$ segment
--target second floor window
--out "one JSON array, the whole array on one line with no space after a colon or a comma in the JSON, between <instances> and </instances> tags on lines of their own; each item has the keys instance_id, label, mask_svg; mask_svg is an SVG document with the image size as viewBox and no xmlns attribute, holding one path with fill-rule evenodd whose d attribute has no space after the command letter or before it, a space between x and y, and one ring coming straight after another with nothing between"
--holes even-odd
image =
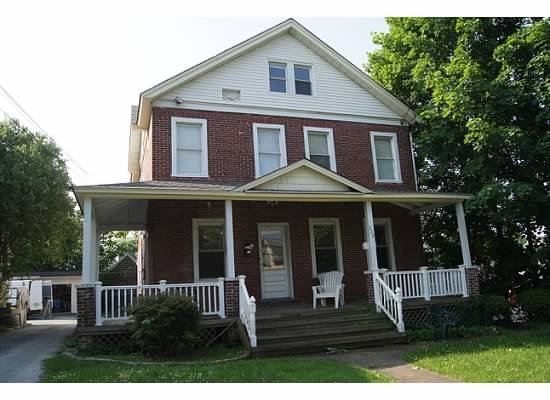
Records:
<instances>
[{"instance_id":1,"label":"second floor window","mask_svg":"<svg viewBox=\"0 0 550 400\"><path fill-rule=\"evenodd\" d=\"M285 136L284 125L258 124L253 124L255 161L255 171L256 177L260 177L282 167L287 165Z\"/></svg>"},{"instance_id":2,"label":"second floor window","mask_svg":"<svg viewBox=\"0 0 550 400\"><path fill-rule=\"evenodd\" d=\"M270 92L277 92L286 93L286 64L277 62L269 62L269 70Z\"/></svg>"},{"instance_id":3,"label":"second floor window","mask_svg":"<svg viewBox=\"0 0 550 400\"><path fill-rule=\"evenodd\" d=\"M375 176L377 182L401 182L401 177L399 161L399 154L397 144L397 135L393 133L371 132L371 147L372 147Z\"/></svg>"},{"instance_id":4,"label":"second floor window","mask_svg":"<svg viewBox=\"0 0 550 400\"><path fill-rule=\"evenodd\" d=\"M172 117L172 176L188 177L197 176L208 176L207 125L207 120L201 119Z\"/></svg>"},{"instance_id":5,"label":"second floor window","mask_svg":"<svg viewBox=\"0 0 550 400\"><path fill-rule=\"evenodd\" d=\"M311 161L335 172L336 170L336 166L334 146L333 135L333 130L329 128L304 127L305 156Z\"/></svg>"}]
</instances>

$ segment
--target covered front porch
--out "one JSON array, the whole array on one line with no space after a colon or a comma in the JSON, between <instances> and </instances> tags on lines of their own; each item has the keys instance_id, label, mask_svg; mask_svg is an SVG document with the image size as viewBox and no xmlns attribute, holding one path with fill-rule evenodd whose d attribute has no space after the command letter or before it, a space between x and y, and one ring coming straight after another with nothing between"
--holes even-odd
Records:
<instances>
[{"instance_id":1,"label":"covered front porch","mask_svg":"<svg viewBox=\"0 0 550 400\"><path fill-rule=\"evenodd\" d=\"M264 177L245 185L222 185L210 183L153 181L77 188L76 194L84 214L83 284L79 291L79 326L103 326L128 320L127 309L138 297L170 293L186 294L193 297L202 314L220 319L235 318L245 327L251 346L256 347L256 302L284 301L311 306L311 287L317 283L317 274L337 269L344 274L345 300L374 303L377 310L387 316L400 332L404 331L402 299L421 298L428 300L437 296L467 296L476 292L472 270L462 203L468 195L409 192L373 192L330 172L316 170L304 163L292 168L302 169L299 174ZM423 268L422 246L418 214L428 208L455 206L464 266L445 270ZM98 282L98 240L100 232L111 230L142 230L138 259L141 277L138 285L108 287ZM311 184L303 188L296 183L299 178Z\"/></svg>"}]
</instances>

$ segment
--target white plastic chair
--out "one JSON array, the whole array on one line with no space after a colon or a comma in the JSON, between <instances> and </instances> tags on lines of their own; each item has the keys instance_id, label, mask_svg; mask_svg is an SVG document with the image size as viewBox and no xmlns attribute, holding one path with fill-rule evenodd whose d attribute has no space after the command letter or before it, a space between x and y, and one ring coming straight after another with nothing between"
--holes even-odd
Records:
<instances>
[{"instance_id":1,"label":"white plastic chair","mask_svg":"<svg viewBox=\"0 0 550 400\"><path fill-rule=\"evenodd\" d=\"M315 311L316 307L317 299L320 299L323 306L326 306L325 298L334 298L335 308L338 308L339 304L344 305L344 285L342 281L344 274L338 271L332 271L318 274L319 285L312 287L313 295L313 308Z\"/></svg>"}]
</instances>

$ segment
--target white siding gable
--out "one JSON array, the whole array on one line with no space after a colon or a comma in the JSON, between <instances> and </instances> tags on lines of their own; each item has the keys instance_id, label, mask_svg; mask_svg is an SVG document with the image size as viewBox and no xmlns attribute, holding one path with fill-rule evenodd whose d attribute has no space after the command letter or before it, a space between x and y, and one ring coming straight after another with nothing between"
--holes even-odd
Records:
<instances>
[{"instance_id":1,"label":"white siding gable","mask_svg":"<svg viewBox=\"0 0 550 400\"><path fill-rule=\"evenodd\" d=\"M257 190L290 191L326 192L347 192L351 191L347 186L313 170L307 167L300 167L296 169L262 184L254 188Z\"/></svg>"},{"instance_id":2,"label":"white siding gable","mask_svg":"<svg viewBox=\"0 0 550 400\"><path fill-rule=\"evenodd\" d=\"M320 113L347 116L367 117L386 120L400 121L400 117L363 88L289 34L286 33L228 63L209 72L193 81L186 83L155 101L153 106L163 106L204 109L208 106L225 106L234 108L238 112L252 112L243 108L260 108L272 110L277 115L287 115L284 110ZM286 62L289 73L294 63L312 65L313 95L294 95L294 82L288 79L293 75L287 73L287 93L269 92L268 61ZM240 100L223 99L222 89L240 90ZM184 100L179 106L174 100L177 96ZM318 118L324 118L321 114Z\"/></svg>"}]
</instances>

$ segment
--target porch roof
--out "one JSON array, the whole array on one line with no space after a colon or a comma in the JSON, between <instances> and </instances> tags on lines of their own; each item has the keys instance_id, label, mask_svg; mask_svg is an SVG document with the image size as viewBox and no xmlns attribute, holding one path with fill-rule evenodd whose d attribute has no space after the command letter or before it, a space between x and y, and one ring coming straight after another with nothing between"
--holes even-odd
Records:
<instances>
[{"instance_id":1,"label":"porch roof","mask_svg":"<svg viewBox=\"0 0 550 400\"><path fill-rule=\"evenodd\" d=\"M359 192L332 192L328 191L318 192L291 191L285 190L267 190L239 191L233 190L242 186L238 183L218 182L212 183L171 181L147 181L73 187L74 192L81 209L85 198L92 199L95 218L100 230L144 230L146 226L148 200L214 200L259 201L314 202L357 202L390 203L408 209L411 215L434 208L460 203L472 196L460 193L385 191L363 193Z\"/></svg>"}]
</instances>

